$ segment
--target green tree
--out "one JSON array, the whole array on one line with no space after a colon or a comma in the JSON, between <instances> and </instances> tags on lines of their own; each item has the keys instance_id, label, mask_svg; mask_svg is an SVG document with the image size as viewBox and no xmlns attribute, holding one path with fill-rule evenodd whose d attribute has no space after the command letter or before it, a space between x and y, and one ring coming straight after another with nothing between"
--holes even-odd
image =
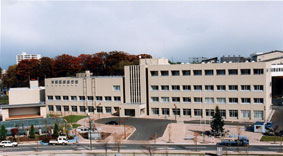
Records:
<instances>
[{"instance_id":1,"label":"green tree","mask_svg":"<svg viewBox=\"0 0 283 156\"><path fill-rule=\"evenodd\" d=\"M224 131L224 121L220 113L219 107L217 106L216 106L214 115L213 116L211 124L211 128L212 134L217 135L218 135Z\"/></svg>"},{"instance_id":2,"label":"green tree","mask_svg":"<svg viewBox=\"0 0 283 156\"><path fill-rule=\"evenodd\" d=\"M34 125L31 125L31 127L29 133L29 138L35 138L35 132Z\"/></svg>"},{"instance_id":3,"label":"green tree","mask_svg":"<svg viewBox=\"0 0 283 156\"><path fill-rule=\"evenodd\" d=\"M6 140L7 132L8 132L3 124L2 125L0 131L0 139L2 140Z\"/></svg>"},{"instance_id":4,"label":"green tree","mask_svg":"<svg viewBox=\"0 0 283 156\"><path fill-rule=\"evenodd\" d=\"M59 132L58 125L59 124L55 123L53 133L53 137L57 137L56 138L59 136L58 130Z\"/></svg>"}]
</instances>

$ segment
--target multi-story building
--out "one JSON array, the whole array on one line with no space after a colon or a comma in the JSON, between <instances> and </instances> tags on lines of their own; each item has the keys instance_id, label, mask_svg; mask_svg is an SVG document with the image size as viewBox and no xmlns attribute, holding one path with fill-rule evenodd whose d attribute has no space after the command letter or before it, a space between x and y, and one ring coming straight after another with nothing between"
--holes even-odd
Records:
<instances>
[{"instance_id":1,"label":"multi-story building","mask_svg":"<svg viewBox=\"0 0 283 156\"><path fill-rule=\"evenodd\" d=\"M233 121L263 121L268 119L272 113L271 107L272 103L272 87L278 87L283 90L282 86L272 86L272 75L283 76L283 65L278 64L278 59L275 64L273 61L257 62L227 63L176 64L172 65L168 63L168 59L140 59L140 65L124 66L124 76L113 77L109 76L97 77L91 76L91 73L79 74L75 77L50 78L45 80L46 88L46 102L49 113L62 114L60 115L74 114L97 113L107 113L111 114L118 113L122 116L146 116L170 118L180 118L186 120L196 119L207 120L211 118L214 113L215 106L219 106L221 114L226 120ZM283 81L282 78L277 81Z\"/></svg>"},{"instance_id":2,"label":"multi-story building","mask_svg":"<svg viewBox=\"0 0 283 156\"><path fill-rule=\"evenodd\" d=\"M21 54L16 55L16 63L18 64L20 61L28 59L40 59L41 58L40 54L27 54L26 52L22 52Z\"/></svg>"}]
</instances>

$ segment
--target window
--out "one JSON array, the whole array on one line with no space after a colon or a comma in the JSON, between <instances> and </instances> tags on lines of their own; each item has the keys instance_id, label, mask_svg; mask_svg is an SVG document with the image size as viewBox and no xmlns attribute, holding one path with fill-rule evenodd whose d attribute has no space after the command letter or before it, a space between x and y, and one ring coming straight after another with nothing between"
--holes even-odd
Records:
<instances>
[{"instance_id":1,"label":"window","mask_svg":"<svg viewBox=\"0 0 283 156\"><path fill-rule=\"evenodd\" d=\"M57 100L61 100L61 96L55 96L56 101Z\"/></svg>"},{"instance_id":2,"label":"window","mask_svg":"<svg viewBox=\"0 0 283 156\"><path fill-rule=\"evenodd\" d=\"M183 91L190 91L191 90L191 86L189 85L183 85L182 88L183 86Z\"/></svg>"},{"instance_id":3,"label":"window","mask_svg":"<svg viewBox=\"0 0 283 156\"><path fill-rule=\"evenodd\" d=\"M194 97L194 103L202 103L202 98L200 97Z\"/></svg>"},{"instance_id":4,"label":"window","mask_svg":"<svg viewBox=\"0 0 283 156\"><path fill-rule=\"evenodd\" d=\"M178 70L175 70L171 71L172 76L179 76L180 74Z\"/></svg>"},{"instance_id":5,"label":"window","mask_svg":"<svg viewBox=\"0 0 283 156\"><path fill-rule=\"evenodd\" d=\"M74 84L74 80L71 80L71 84Z\"/></svg>"},{"instance_id":6,"label":"window","mask_svg":"<svg viewBox=\"0 0 283 156\"><path fill-rule=\"evenodd\" d=\"M244 104L250 104L251 100L250 98L241 98L241 103Z\"/></svg>"},{"instance_id":7,"label":"window","mask_svg":"<svg viewBox=\"0 0 283 156\"><path fill-rule=\"evenodd\" d=\"M238 75L238 70L236 69L229 69L228 71L229 75Z\"/></svg>"},{"instance_id":8,"label":"window","mask_svg":"<svg viewBox=\"0 0 283 156\"><path fill-rule=\"evenodd\" d=\"M219 75L225 75L226 73L225 74L225 69L218 69L220 70L216 70L216 74Z\"/></svg>"},{"instance_id":9,"label":"window","mask_svg":"<svg viewBox=\"0 0 283 156\"><path fill-rule=\"evenodd\" d=\"M213 116L214 114L214 110L212 109L206 109L206 116Z\"/></svg>"},{"instance_id":10,"label":"window","mask_svg":"<svg viewBox=\"0 0 283 156\"><path fill-rule=\"evenodd\" d=\"M70 84L70 80L67 80L67 84Z\"/></svg>"},{"instance_id":11,"label":"window","mask_svg":"<svg viewBox=\"0 0 283 156\"><path fill-rule=\"evenodd\" d=\"M57 105L56 106L56 111L61 111L61 106Z\"/></svg>"},{"instance_id":12,"label":"window","mask_svg":"<svg viewBox=\"0 0 283 156\"><path fill-rule=\"evenodd\" d=\"M183 115L186 116L191 116L191 109L183 109Z\"/></svg>"},{"instance_id":13,"label":"window","mask_svg":"<svg viewBox=\"0 0 283 156\"><path fill-rule=\"evenodd\" d=\"M53 100L53 96L47 96L48 98L48 100Z\"/></svg>"},{"instance_id":14,"label":"window","mask_svg":"<svg viewBox=\"0 0 283 156\"><path fill-rule=\"evenodd\" d=\"M158 76L158 71L151 71L150 74L151 72L151 76Z\"/></svg>"},{"instance_id":15,"label":"window","mask_svg":"<svg viewBox=\"0 0 283 156\"><path fill-rule=\"evenodd\" d=\"M212 97L206 97L205 99L205 103L209 104L213 104L214 102L214 98Z\"/></svg>"},{"instance_id":16,"label":"window","mask_svg":"<svg viewBox=\"0 0 283 156\"><path fill-rule=\"evenodd\" d=\"M161 71L161 76L168 76L169 74L169 72L167 71Z\"/></svg>"},{"instance_id":17,"label":"window","mask_svg":"<svg viewBox=\"0 0 283 156\"><path fill-rule=\"evenodd\" d=\"M229 98L229 103L232 104L237 104L238 102L238 98Z\"/></svg>"},{"instance_id":18,"label":"window","mask_svg":"<svg viewBox=\"0 0 283 156\"><path fill-rule=\"evenodd\" d=\"M254 104L263 104L264 103L264 99L262 98L254 98Z\"/></svg>"},{"instance_id":19,"label":"window","mask_svg":"<svg viewBox=\"0 0 283 156\"><path fill-rule=\"evenodd\" d=\"M110 107L105 107L106 114L107 113L112 113L112 108Z\"/></svg>"},{"instance_id":20,"label":"window","mask_svg":"<svg viewBox=\"0 0 283 156\"><path fill-rule=\"evenodd\" d=\"M263 120L263 111L254 111L254 118Z\"/></svg>"},{"instance_id":21,"label":"window","mask_svg":"<svg viewBox=\"0 0 283 156\"><path fill-rule=\"evenodd\" d=\"M263 85L254 85L254 91L264 91Z\"/></svg>"},{"instance_id":22,"label":"window","mask_svg":"<svg viewBox=\"0 0 283 156\"><path fill-rule=\"evenodd\" d=\"M158 85L151 85L151 89L154 91L158 91Z\"/></svg>"},{"instance_id":23,"label":"window","mask_svg":"<svg viewBox=\"0 0 283 156\"><path fill-rule=\"evenodd\" d=\"M241 75L250 75L250 69L241 69Z\"/></svg>"},{"instance_id":24,"label":"window","mask_svg":"<svg viewBox=\"0 0 283 156\"><path fill-rule=\"evenodd\" d=\"M201 76L202 75L202 71L200 70L193 70L194 77L195 76Z\"/></svg>"},{"instance_id":25,"label":"window","mask_svg":"<svg viewBox=\"0 0 283 156\"><path fill-rule=\"evenodd\" d=\"M50 111L54 111L54 109L53 105L48 105L48 110Z\"/></svg>"},{"instance_id":26,"label":"window","mask_svg":"<svg viewBox=\"0 0 283 156\"><path fill-rule=\"evenodd\" d=\"M85 112L86 108L85 110L85 106L79 106L80 110L80 112Z\"/></svg>"},{"instance_id":27,"label":"window","mask_svg":"<svg viewBox=\"0 0 283 156\"><path fill-rule=\"evenodd\" d=\"M119 96L114 96L114 101L121 101L121 97Z\"/></svg>"},{"instance_id":28,"label":"window","mask_svg":"<svg viewBox=\"0 0 283 156\"><path fill-rule=\"evenodd\" d=\"M77 101L77 96L71 96L71 100L73 101Z\"/></svg>"},{"instance_id":29,"label":"window","mask_svg":"<svg viewBox=\"0 0 283 156\"><path fill-rule=\"evenodd\" d=\"M114 91L120 91L120 85L114 85L113 88Z\"/></svg>"},{"instance_id":30,"label":"window","mask_svg":"<svg viewBox=\"0 0 283 156\"><path fill-rule=\"evenodd\" d=\"M93 99L93 96L87 96L88 100L89 101L93 101L94 97Z\"/></svg>"},{"instance_id":31,"label":"window","mask_svg":"<svg viewBox=\"0 0 283 156\"><path fill-rule=\"evenodd\" d=\"M157 97L151 97L151 102L159 102L159 98Z\"/></svg>"},{"instance_id":32,"label":"window","mask_svg":"<svg viewBox=\"0 0 283 156\"><path fill-rule=\"evenodd\" d=\"M225 118L226 118L226 110L220 110L220 115Z\"/></svg>"},{"instance_id":33,"label":"window","mask_svg":"<svg viewBox=\"0 0 283 156\"><path fill-rule=\"evenodd\" d=\"M194 109L194 115L197 116L202 116L202 110L200 109Z\"/></svg>"},{"instance_id":34,"label":"window","mask_svg":"<svg viewBox=\"0 0 283 156\"><path fill-rule=\"evenodd\" d=\"M54 84L54 81L52 79L51 84Z\"/></svg>"},{"instance_id":35,"label":"window","mask_svg":"<svg viewBox=\"0 0 283 156\"><path fill-rule=\"evenodd\" d=\"M62 80L59 80L59 84L62 84Z\"/></svg>"},{"instance_id":36,"label":"window","mask_svg":"<svg viewBox=\"0 0 283 156\"><path fill-rule=\"evenodd\" d=\"M168 91L169 90L169 86L167 85L162 85L161 88L162 91Z\"/></svg>"},{"instance_id":37,"label":"window","mask_svg":"<svg viewBox=\"0 0 283 156\"><path fill-rule=\"evenodd\" d=\"M75 80L75 84L78 84L78 80Z\"/></svg>"},{"instance_id":38,"label":"window","mask_svg":"<svg viewBox=\"0 0 283 156\"><path fill-rule=\"evenodd\" d=\"M77 106L71 106L72 112L77 112Z\"/></svg>"},{"instance_id":39,"label":"window","mask_svg":"<svg viewBox=\"0 0 283 156\"><path fill-rule=\"evenodd\" d=\"M213 75L213 70L205 70L205 75L210 75L208 76Z\"/></svg>"},{"instance_id":40,"label":"window","mask_svg":"<svg viewBox=\"0 0 283 156\"><path fill-rule=\"evenodd\" d=\"M170 113L169 112L169 108L162 108L162 115L169 115Z\"/></svg>"},{"instance_id":41,"label":"window","mask_svg":"<svg viewBox=\"0 0 283 156\"><path fill-rule=\"evenodd\" d=\"M180 90L180 86L178 85L172 85L172 90L175 91L179 91Z\"/></svg>"},{"instance_id":42,"label":"window","mask_svg":"<svg viewBox=\"0 0 283 156\"><path fill-rule=\"evenodd\" d=\"M58 84L58 80L55 80L55 84Z\"/></svg>"},{"instance_id":43,"label":"window","mask_svg":"<svg viewBox=\"0 0 283 156\"><path fill-rule=\"evenodd\" d=\"M224 85L217 85L217 91L225 91L226 90L226 86Z\"/></svg>"},{"instance_id":44,"label":"window","mask_svg":"<svg viewBox=\"0 0 283 156\"><path fill-rule=\"evenodd\" d=\"M250 111L248 110L241 110L241 117L244 118L250 118Z\"/></svg>"},{"instance_id":45,"label":"window","mask_svg":"<svg viewBox=\"0 0 283 156\"><path fill-rule=\"evenodd\" d=\"M106 96L104 97L105 101L112 101L112 100L111 96Z\"/></svg>"},{"instance_id":46,"label":"window","mask_svg":"<svg viewBox=\"0 0 283 156\"><path fill-rule=\"evenodd\" d=\"M79 96L79 100L84 101L85 100L85 96Z\"/></svg>"},{"instance_id":47,"label":"window","mask_svg":"<svg viewBox=\"0 0 283 156\"><path fill-rule=\"evenodd\" d=\"M63 84L66 84L66 80L63 80Z\"/></svg>"},{"instance_id":48,"label":"window","mask_svg":"<svg viewBox=\"0 0 283 156\"><path fill-rule=\"evenodd\" d=\"M213 91L214 90L214 86L212 85L205 85L205 90L208 91Z\"/></svg>"},{"instance_id":49,"label":"window","mask_svg":"<svg viewBox=\"0 0 283 156\"><path fill-rule=\"evenodd\" d=\"M152 108L152 113L155 115L159 115L159 108Z\"/></svg>"},{"instance_id":50,"label":"window","mask_svg":"<svg viewBox=\"0 0 283 156\"><path fill-rule=\"evenodd\" d=\"M244 91L250 91L250 85L241 85L241 90Z\"/></svg>"},{"instance_id":51,"label":"window","mask_svg":"<svg viewBox=\"0 0 283 156\"><path fill-rule=\"evenodd\" d=\"M238 91L238 86L236 85L229 85L229 91Z\"/></svg>"},{"instance_id":52,"label":"window","mask_svg":"<svg viewBox=\"0 0 283 156\"><path fill-rule=\"evenodd\" d=\"M67 112L69 111L69 106L63 106L64 111Z\"/></svg>"},{"instance_id":53,"label":"window","mask_svg":"<svg viewBox=\"0 0 283 156\"><path fill-rule=\"evenodd\" d=\"M102 113L103 111L103 107L99 106L97 106L97 111L98 113Z\"/></svg>"},{"instance_id":54,"label":"window","mask_svg":"<svg viewBox=\"0 0 283 156\"><path fill-rule=\"evenodd\" d=\"M200 85L194 85L194 91L201 91L202 90L202 86Z\"/></svg>"},{"instance_id":55,"label":"window","mask_svg":"<svg viewBox=\"0 0 283 156\"><path fill-rule=\"evenodd\" d=\"M172 97L172 102L180 102L180 97Z\"/></svg>"},{"instance_id":56,"label":"window","mask_svg":"<svg viewBox=\"0 0 283 156\"><path fill-rule=\"evenodd\" d=\"M98 101L102 101L102 96L96 96L96 100Z\"/></svg>"},{"instance_id":57,"label":"window","mask_svg":"<svg viewBox=\"0 0 283 156\"><path fill-rule=\"evenodd\" d=\"M190 70L182 70L182 75L185 76L190 76L191 73Z\"/></svg>"},{"instance_id":58,"label":"window","mask_svg":"<svg viewBox=\"0 0 283 156\"><path fill-rule=\"evenodd\" d=\"M217 103L220 104L226 104L226 98L217 98Z\"/></svg>"},{"instance_id":59,"label":"window","mask_svg":"<svg viewBox=\"0 0 283 156\"><path fill-rule=\"evenodd\" d=\"M173 108L172 111L173 111L173 115L180 115L180 109L177 108Z\"/></svg>"},{"instance_id":60,"label":"window","mask_svg":"<svg viewBox=\"0 0 283 156\"><path fill-rule=\"evenodd\" d=\"M69 97L67 96L63 96L63 100L69 100Z\"/></svg>"},{"instance_id":61,"label":"window","mask_svg":"<svg viewBox=\"0 0 283 156\"><path fill-rule=\"evenodd\" d=\"M238 117L238 110L229 110L229 116L232 117Z\"/></svg>"},{"instance_id":62,"label":"window","mask_svg":"<svg viewBox=\"0 0 283 156\"><path fill-rule=\"evenodd\" d=\"M254 73L254 75L263 75L264 74L264 70L262 69L253 69Z\"/></svg>"},{"instance_id":63,"label":"window","mask_svg":"<svg viewBox=\"0 0 283 156\"><path fill-rule=\"evenodd\" d=\"M183 102L186 103L190 103L191 102L191 98L189 97L183 97Z\"/></svg>"},{"instance_id":64,"label":"window","mask_svg":"<svg viewBox=\"0 0 283 156\"><path fill-rule=\"evenodd\" d=\"M166 103L170 102L169 101L169 97L161 97L161 102Z\"/></svg>"},{"instance_id":65,"label":"window","mask_svg":"<svg viewBox=\"0 0 283 156\"><path fill-rule=\"evenodd\" d=\"M92 106L88 106L88 112L94 112L94 107Z\"/></svg>"}]
</instances>

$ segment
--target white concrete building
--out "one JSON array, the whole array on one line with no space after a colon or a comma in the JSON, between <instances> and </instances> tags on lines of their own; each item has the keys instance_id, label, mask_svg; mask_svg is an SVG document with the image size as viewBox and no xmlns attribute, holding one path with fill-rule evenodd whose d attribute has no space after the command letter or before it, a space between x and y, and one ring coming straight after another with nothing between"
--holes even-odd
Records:
<instances>
[{"instance_id":1,"label":"white concrete building","mask_svg":"<svg viewBox=\"0 0 283 156\"><path fill-rule=\"evenodd\" d=\"M124 67L125 76L115 77L108 76L98 77L91 76L91 73L79 74L75 77L49 78L45 80L46 94L46 103L48 107L48 113L63 115L74 114L99 113L107 113L111 114L118 113L122 116L134 116L136 117L147 116L167 118L180 118L183 120L190 120L194 119L209 120L214 113L215 106L219 106L221 113L225 120L234 121L266 121L271 115L272 96L273 90L280 94L283 87L279 85L272 86L272 83L281 84L283 73L277 71L277 67L281 70L281 65L279 65L282 60L276 51L276 56L275 60L269 57L271 53L267 53L268 57L261 54L261 57L269 58L268 60L253 62L231 63L213 63L191 64L176 64L172 65L168 63L168 59L141 59L139 65L127 66Z\"/></svg>"},{"instance_id":2,"label":"white concrete building","mask_svg":"<svg viewBox=\"0 0 283 156\"><path fill-rule=\"evenodd\" d=\"M18 64L20 61L28 59L40 59L41 57L41 55L39 54L27 54L26 52L22 52L21 54L16 55L16 63Z\"/></svg>"}]
</instances>

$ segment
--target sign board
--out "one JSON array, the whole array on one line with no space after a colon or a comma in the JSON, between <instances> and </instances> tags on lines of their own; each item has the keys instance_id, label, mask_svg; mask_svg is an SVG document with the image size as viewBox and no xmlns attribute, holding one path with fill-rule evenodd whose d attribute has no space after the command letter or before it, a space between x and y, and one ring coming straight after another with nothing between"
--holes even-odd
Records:
<instances>
[{"instance_id":1,"label":"sign board","mask_svg":"<svg viewBox=\"0 0 283 156\"><path fill-rule=\"evenodd\" d=\"M217 156L222 156L222 147L217 147Z\"/></svg>"}]
</instances>

